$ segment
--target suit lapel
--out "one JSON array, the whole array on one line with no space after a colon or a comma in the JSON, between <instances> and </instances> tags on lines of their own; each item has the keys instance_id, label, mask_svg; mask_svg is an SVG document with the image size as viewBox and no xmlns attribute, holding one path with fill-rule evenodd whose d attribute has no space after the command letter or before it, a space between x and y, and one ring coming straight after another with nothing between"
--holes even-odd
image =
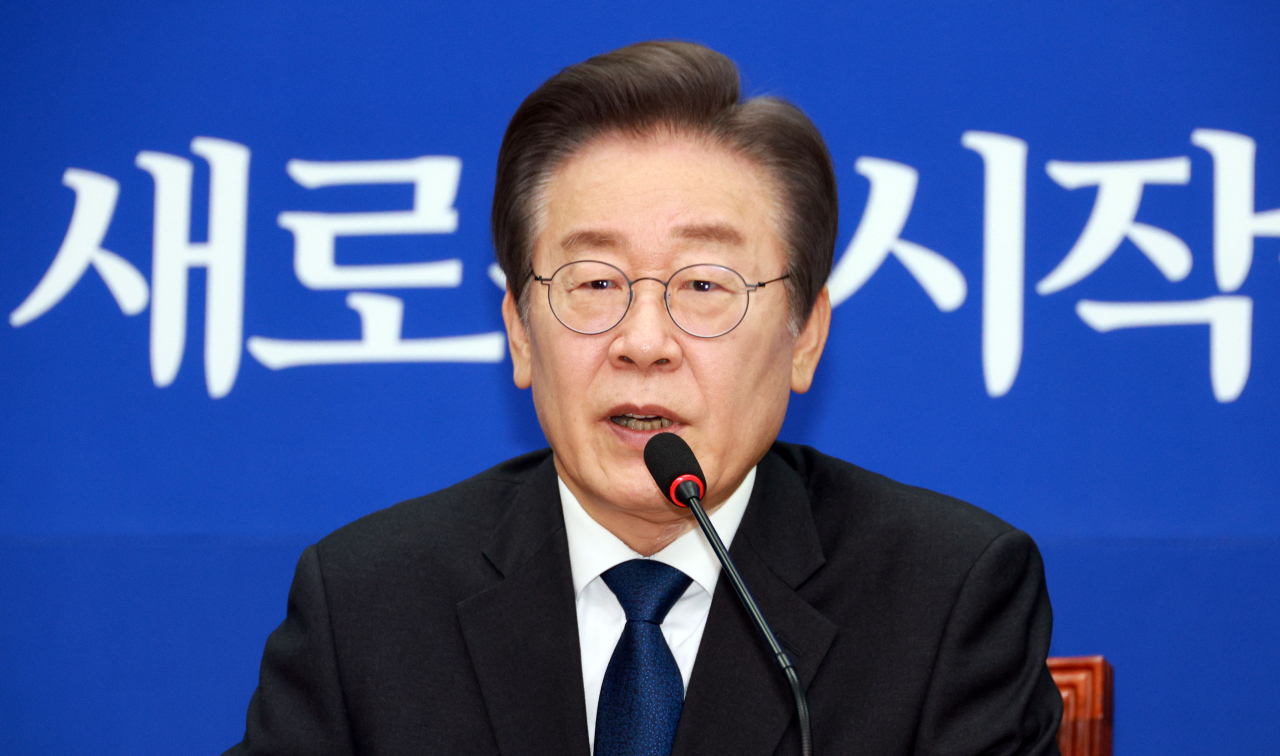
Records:
<instances>
[{"instance_id":1,"label":"suit lapel","mask_svg":"<svg viewBox=\"0 0 1280 756\"><path fill-rule=\"evenodd\" d=\"M498 583L458 604L458 617L502 756L589 756L577 622L568 551L553 464L550 456L519 489L511 505L490 538L484 554L503 577Z\"/></svg>"},{"instance_id":2,"label":"suit lapel","mask_svg":"<svg viewBox=\"0 0 1280 756\"><path fill-rule=\"evenodd\" d=\"M687 693L672 756L688 756L721 753L743 756L774 753L795 715L791 691L726 579L719 581ZM837 628L796 593L796 588L825 562L802 480L777 454L770 452L758 465L756 486L730 552L764 615L792 657L802 683L807 689L835 636Z\"/></svg>"}]
</instances>

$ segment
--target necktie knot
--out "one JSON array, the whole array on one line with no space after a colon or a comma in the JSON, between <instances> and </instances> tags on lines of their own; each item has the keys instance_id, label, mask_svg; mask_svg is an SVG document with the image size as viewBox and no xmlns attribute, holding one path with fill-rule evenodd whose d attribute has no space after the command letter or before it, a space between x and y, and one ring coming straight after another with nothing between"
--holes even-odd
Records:
<instances>
[{"instance_id":1,"label":"necktie knot","mask_svg":"<svg viewBox=\"0 0 1280 756\"><path fill-rule=\"evenodd\" d=\"M638 621L661 624L667 614L691 583L691 578L676 568L654 560L636 559L619 564L603 573L601 577L617 598L624 611L628 622Z\"/></svg>"}]
</instances>

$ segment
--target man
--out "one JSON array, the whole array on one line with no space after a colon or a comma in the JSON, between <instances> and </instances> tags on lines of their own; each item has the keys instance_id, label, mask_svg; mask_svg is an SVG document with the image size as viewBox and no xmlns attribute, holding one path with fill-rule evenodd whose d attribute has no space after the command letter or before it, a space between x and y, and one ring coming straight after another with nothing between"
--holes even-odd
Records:
<instances>
[{"instance_id":1,"label":"man","mask_svg":"<svg viewBox=\"0 0 1280 756\"><path fill-rule=\"evenodd\" d=\"M791 695L687 511L669 504L648 473L640 451L656 432L676 432L690 443L707 477L706 505L765 614L795 662L811 708L815 750L819 754L1053 754L1062 701L1044 665L1052 622L1039 554L1028 536L962 502L899 484L807 448L776 442L791 391L807 391L826 340L831 308L825 288L836 235L835 176L822 138L802 112L776 99L739 100L738 71L723 55L689 43L643 43L570 66L529 96L514 116L501 147L493 212L494 240L509 285L503 306L516 384L531 391L550 449L517 458L450 488L367 516L307 549L300 560L285 620L268 641L244 739L231 754L716 754L798 753Z\"/></svg>"}]
</instances>

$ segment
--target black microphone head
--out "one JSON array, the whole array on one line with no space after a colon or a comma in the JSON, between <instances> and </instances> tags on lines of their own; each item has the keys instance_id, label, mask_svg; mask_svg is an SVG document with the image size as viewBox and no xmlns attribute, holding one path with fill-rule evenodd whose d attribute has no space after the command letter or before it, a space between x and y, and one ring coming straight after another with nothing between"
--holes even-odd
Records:
<instances>
[{"instance_id":1,"label":"black microphone head","mask_svg":"<svg viewBox=\"0 0 1280 756\"><path fill-rule=\"evenodd\" d=\"M687 500L691 495L701 499L706 489L705 477L691 448L682 438L674 433L668 432L655 435L647 443L644 450L645 463L659 488L672 502L680 506L688 506Z\"/></svg>"}]
</instances>

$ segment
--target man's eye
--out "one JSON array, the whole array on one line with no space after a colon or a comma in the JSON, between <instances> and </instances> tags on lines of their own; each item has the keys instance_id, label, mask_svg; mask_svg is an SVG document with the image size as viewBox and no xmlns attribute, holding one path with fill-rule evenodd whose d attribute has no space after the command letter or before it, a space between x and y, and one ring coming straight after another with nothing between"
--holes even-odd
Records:
<instances>
[{"instance_id":1,"label":"man's eye","mask_svg":"<svg viewBox=\"0 0 1280 756\"><path fill-rule=\"evenodd\" d=\"M609 280L594 280L586 283L585 287L591 290L601 291L617 288L616 282Z\"/></svg>"},{"instance_id":2,"label":"man's eye","mask_svg":"<svg viewBox=\"0 0 1280 756\"><path fill-rule=\"evenodd\" d=\"M717 284L711 281L699 280L693 280L685 284L685 288L692 291L700 293L708 293L713 292L720 288Z\"/></svg>"}]
</instances>

